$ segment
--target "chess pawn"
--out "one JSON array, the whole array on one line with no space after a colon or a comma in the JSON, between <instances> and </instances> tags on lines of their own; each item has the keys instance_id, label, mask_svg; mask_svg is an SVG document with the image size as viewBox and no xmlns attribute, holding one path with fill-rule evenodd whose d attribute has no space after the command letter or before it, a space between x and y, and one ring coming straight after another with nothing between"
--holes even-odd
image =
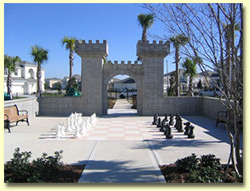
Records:
<instances>
[{"instance_id":1,"label":"chess pawn","mask_svg":"<svg viewBox=\"0 0 250 191\"><path fill-rule=\"evenodd\" d=\"M170 126L174 125L173 118L173 114L170 114L170 118L169 125Z\"/></svg>"},{"instance_id":2,"label":"chess pawn","mask_svg":"<svg viewBox=\"0 0 250 191\"><path fill-rule=\"evenodd\" d=\"M168 119L168 114L165 113L164 121L165 120L167 123Z\"/></svg>"},{"instance_id":3,"label":"chess pawn","mask_svg":"<svg viewBox=\"0 0 250 191\"><path fill-rule=\"evenodd\" d=\"M165 135L166 137L167 133L168 128L166 128L170 126L167 124L163 127L164 136Z\"/></svg>"},{"instance_id":4,"label":"chess pawn","mask_svg":"<svg viewBox=\"0 0 250 191\"><path fill-rule=\"evenodd\" d=\"M65 130L67 132L68 132L72 131L70 118L68 118L67 121L67 126Z\"/></svg>"},{"instance_id":5,"label":"chess pawn","mask_svg":"<svg viewBox=\"0 0 250 191\"><path fill-rule=\"evenodd\" d=\"M165 131L163 129L166 123L166 120L164 118L161 123L161 126L160 131L163 132Z\"/></svg>"},{"instance_id":6,"label":"chess pawn","mask_svg":"<svg viewBox=\"0 0 250 191\"><path fill-rule=\"evenodd\" d=\"M157 125L157 122L158 114L155 114L153 118L152 126L153 125Z\"/></svg>"},{"instance_id":7,"label":"chess pawn","mask_svg":"<svg viewBox=\"0 0 250 191\"><path fill-rule=\"evenodd\" d=\"M194 126L190 125L189 129L188 138L195 138L195 136L193 132L194 128Z\"/></svg>"},{"instance_id":8,"label":"chess pawn","mask_svg":"<svg viewBox=\"0 0 250 191\"><path fill-rule=\"evenodd\" d=\"M80 133L82 135L86 135L87 130L86 126L86 122L85 121L81 124L81 128Z\"/></svg>"},{"instance_id":9,"label":"chess pawn","mask_svg":"<svg viewBox=\"0 0 250 191\"><path fill-rule=\"evenodd\" d=\"M80 131L79 133L79 128L77 126L76 130L76 134L75 132L74 138L80 138L81 136Z\"/></svg>"},{"instance_id":10,"label":"chess pawn","mask_svg":"<svg viewBox=\"0 0 250 191\"><path fill-rule=\"evenodd\" d=\"M86 120L86 126L89 131L91 128L90 119L88 117Z\"/></svg>"},{"instance_id":11,"label":"chess pawn","mask_svg":"<svg viewBox=\"0 0 250 191\"><path fill-rule=\"evenodd\" d=\"M62 137L61 132L61 126L59 124L57 125L56 126L57 129L55 138L60 139Z\"/></svg>"},{"instance_id":12,"label":"chess pawn","mask_svg":"<svg viewBox=\"0 0 250 191\"><path fill-rule=\"evenodd\" d=\"M182 124L182 120L180 119L178 123L179 123L178 126L178 132L183 132L184 131L183 128Z\"/></svg>"},{"instance_id":13,"label":"chess pawn","mask_svg":"<svg viewBox=\"0 0 250 191\"><path fill-rule=\"evenodd\" d=\"M188 135L189 133L190 122L188 122L184 123L185 127L184 128L185 132L184 130L184 135Z\"/></svg>"},{"instance_id":14,"label":"chess pawn","mask_svg":"<svg viewBox=\"0 0 250 191\"><path fill-rule=\"evenodd\" d=\"M65 123L63 122L58 123L60 124L61 128L60 129L61 135L65 135Z\"/></svg>"},{"instance_id":15,"label":"chess pawn","mask_svg":"<svg viewBox=\"0 0 250 191\"><path fill-rule=\"evenodd\" d=\"M161 118L160 117L158 118L157 127L161 127Z\"/></svg>"},{"instance_id":16,"label":"chess pawn","mask_svg":"<svg viewBox=\"0 0 250 191\"><path fill-rule=\"evenodd\" d=\"M83 121L81 117L79 117L78 120L78 125L82 124Z\"/></svg>"},{"instance_id":17,"label":"chess pawn","mask_svg":"<svg viewBox=\"0 0 250 191\"><path fill-rule=\"evenodd\" d=\"M168 125L167 128L166 139L172 139L173 137L172 132L171 134L171 129Z\"/></svg>"}]
</instances>

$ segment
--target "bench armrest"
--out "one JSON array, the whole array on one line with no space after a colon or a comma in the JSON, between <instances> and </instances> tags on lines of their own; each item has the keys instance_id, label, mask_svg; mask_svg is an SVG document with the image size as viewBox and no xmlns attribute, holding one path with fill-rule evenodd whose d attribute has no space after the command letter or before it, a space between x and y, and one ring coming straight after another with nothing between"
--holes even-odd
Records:
<instances>
[{"instance_id":1,"label":"bench armrest","mask_svg":"<svg viewBox=\"0 0 250 191\"><path fill-rule=\"evenodd\" d=\"M227 111L219 111L217 114L218 117L227 117Z\"/></svg>"},{"instance_id":2,"label":"bench armrest","mask_svg":"<svg viewBox=\"0 0 250 191\"><path fill-rule=\"evenodd\" d=\"M10 119L8 115L6 113L3 115L7 117L7 121L8 120Z\"/></svg>"},{"instance_id":3,"label":"bench armrest","mask_svg":"<svg viewBox=\"0 0 250 191\"><path fill-rule=\"evenodd\" d=\"M19 114L21 112L25 112L26 114L27 115L28 115L28 111L26 110L18 110Z\"/></svg>"},{"instance_id":4,"label":"bench armrest","mask_svg":"<svg viewBox=\"0 0 250 191\"><path fill-rule=\"evenodd\" d=\"M7 117L7 121L8 120L10 119L8 115L6 113L3 115Z\"/></svg>"}]
</instances>

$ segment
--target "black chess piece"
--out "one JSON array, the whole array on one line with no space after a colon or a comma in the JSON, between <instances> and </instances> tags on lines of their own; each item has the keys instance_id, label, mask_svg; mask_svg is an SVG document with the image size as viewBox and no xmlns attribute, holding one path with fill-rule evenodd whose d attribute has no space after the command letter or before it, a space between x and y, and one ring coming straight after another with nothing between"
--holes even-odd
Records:
<instances>
[{"instance_id":1,"label":"black chess piece","mask_svg":"<svg viewBox=\"0 0 250 191\"><path fill-rule=\"evenodd\" d=\"M160 131L163 132L164 130L163 129L166 123L166 120L164 118L161 123L161 126Z\"/></svg>"},{"instance_id":2,"label":"black chess piece","mask_svg":"<svg viewBox=\"0 0 250 191\"><path fill-rule=\"evenodd\" d=\"M173 114L170 114L170 119L169 124L170 126L174 124L173 119Z\"/></svg>"},{"instance_id":3,"label":"black chess piece","mask_svg":"<svg viewBox=\"0 0 250 191\"><path fill-rule=\"evenodd\" d=\"M183 128L182 124L182 120L179 116L178 121L178 129L177 127L178 132L183 132L184 131Z\"/></svg>"},{"instance_id":4,"label":"black chess piece","mask_svg":"<svg viewBox=\"0 0 250 191\"><path fill-rule=\"evenodd\" d=\"M167 130L165 131L167 132L166 135L166 139L172 139L173 137L172 133L171 132L171 127L167 126L166 127Z\"/></svg>"},{"instance_id":5,"label":"black chess piece","mask_svg":"<svg viewBox=\"0 0 250 191\"><path fill-rule=\"evenodd\" d=\"M169 126L167 123L163 128L164 135L166 136L167 134L167 126Z\"/></svg>"},{"instance_id":6,"label":"black chess piece","mask_svg":"<svg viewBox=\"0 0 250 191\"><path fill-rule=\"evenodd\" d=\"M155 114L153 118L152 126L153 125L157 125L157 122L158 114Z\"/></svg>"},{"instance_id":7,"label":"black chess piece","mask_svg":"<svg viewBox=\"0 0 250 191\"><path fill-rule=\"evenodd\" d=\"M165 116L164 121L165 119L167 123L168 119L168 114L165 113Z\"/></svg>"},{"instance_id":8,"label":"black chess piece","mask_svg":"<svg viewBox=\"0 0 250 191\"><path fill-rule=\"evenodd\" d=\"M157 127L161 127L161 118L160 117L158 118Z\"/></svg>"},{"instance_id":9,"label":"black chess piece","mask_svg":"<svg viewBox=\"0 0 250 191\"><path fill-rule=\"evenodd\" d=\"M194 127L195 126L190 125L189 129L188 138L195 138L194 131L193 133Z\"/></svg>"},{"instance_id":10,"label":"black chess piece","mask_svg":"<svg viewBox=\"0 0 250 191\"><path fill-rule=\"evenodd\" d=\"M184 123L185 127L184 128L185 132L184 130L184 135L188 135L189 133L189 128L191 124L190 122L188 122Z\"/></svg>"}]
</instances>

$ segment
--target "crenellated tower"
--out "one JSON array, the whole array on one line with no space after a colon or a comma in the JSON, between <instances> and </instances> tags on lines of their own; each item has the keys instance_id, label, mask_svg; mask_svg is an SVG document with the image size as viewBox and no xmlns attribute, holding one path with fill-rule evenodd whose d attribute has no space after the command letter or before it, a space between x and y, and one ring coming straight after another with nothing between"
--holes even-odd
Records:
<instances>
[{"instance_id":1,"label":"crenellated tower","mask_svg":"<svg viewBox=\"0 0 250 191\"><path fill-rule=\"evenodd\" d=\"M143 67L143 72L144 74L142 80L142 95L143 95L142 99L142 103L143 111L142 115L152 115L152 113L158 113L162 98L163 98L163 84L164 58L169 54L170 50L170 42L168 41L164 43L160 40L158 44L155 40L153 43L138 41L137 46L137 56L141 59Z\"/></svg>"},{"instance_id":2,"label":"crenellated tower","mask_svg":"<svg viewBox=\"0 0 250 191\"><path fill-rule=\"evenodd\" d=\"M103 95L102 97L103 88L102 84L103 78L103 66L104 60L108 55L108 45L105 39L102 43L97 40L94 44L90 39L87 43L83 40L76 41L76 45L75 49L77 54L81 57L82 69L81 73L82 81L82 94L84 105L85 115L90 115L94 113L98 115L102 115L102 109Z\"/></svg>"}]
</instances>

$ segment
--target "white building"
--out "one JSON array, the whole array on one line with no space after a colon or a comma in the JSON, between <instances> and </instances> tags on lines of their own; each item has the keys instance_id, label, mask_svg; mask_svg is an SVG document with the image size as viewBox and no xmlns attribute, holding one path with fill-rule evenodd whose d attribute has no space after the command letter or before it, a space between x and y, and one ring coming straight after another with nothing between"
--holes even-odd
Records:
<instances>
[{"instance_id":1,"label":"white building","mask_svg":"<svg viewBox=\"0 0 250 191\"><path fill-rule=\"evenodd\" d=\"M184 75L185 70L183 69L179 69L179 78L181 90L186 91L188 91L189 83L189 76ZM193 85L194 89L197 89L197 84L198 86L199 81L201 81L203 87L205 87L206 81L204 76L202 72L197 74L196 74L193 79ZM176 76L175 75L175 70L164 75L164 93L166 93L168 88L170 87L170 80L172 75ZM213 73L212 71L208 71L205 74L209 79Z\"/></svg>"},{"instance_id":2,"label":"white building","mask_svg":"<svg viewBox=\"0 0 250 191\"><path fill-rule=\"evenodd\" d=\"M132 78L128 77L130 78L127 78L122 80L118 80L110 81L109 85L108 83L108 88L111 88L108 90L112 90L115 91L115 90L119 91L123 91L127 89L130 90L137 90L137 86L135 82Z\"/></svg>"},{"instance_id":3,"label":"white building","mask_svg":"<svg viewBox=\"0 0 250 191\"><path fill-rule=\"evenodd\" d=\"M47 85L48 88L55 89L56 87L56 85L58 82L62 84L62 80L58 78L46 78L45 81Z\"/></svg>"},{"instance_id":4,"label":"white building","mask_svg":"<svg viewBox=\"0 0 250 191\"><path fill-rule=\"evenodd\" d=\"M12 84L12 93L15 97L16 94L21 95L29 95L37 91L37 79L36 75L37 71L37 65L35 64L24 61L20 62L17 62L16 65L16 69L14 73L13 72L11 76ZM7 92L7 70L8 69L4 68L4 91ZM43 68L41 68L41 72L42 76L41 78L42 84L46 83L45 82L45 72ZM41 89L44 91L44 86L42 85Z\"/></svg>"}]
</instances>

